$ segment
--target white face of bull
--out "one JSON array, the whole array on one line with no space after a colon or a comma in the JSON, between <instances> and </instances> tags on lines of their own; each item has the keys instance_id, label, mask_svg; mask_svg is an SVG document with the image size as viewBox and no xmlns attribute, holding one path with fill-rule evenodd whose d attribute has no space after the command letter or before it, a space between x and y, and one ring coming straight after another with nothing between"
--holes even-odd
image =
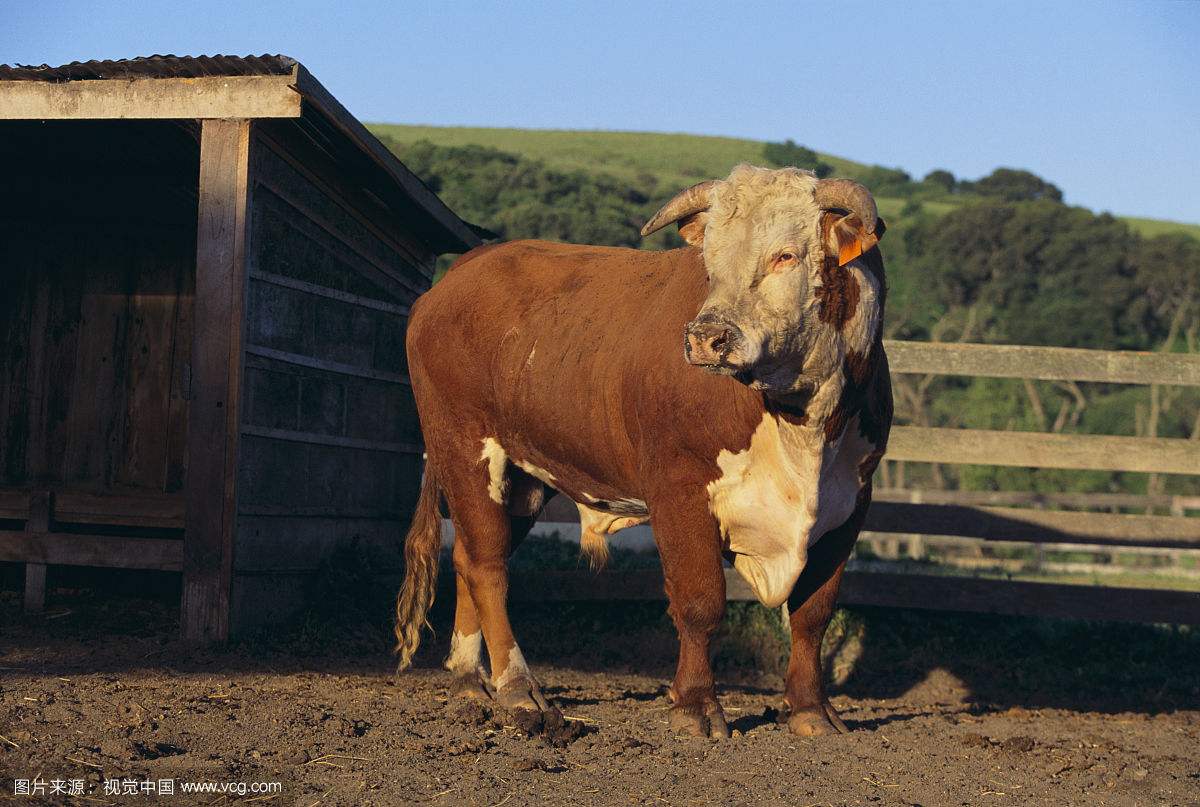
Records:
<instances>
[{"instance_id":1,"label":"white face of bull","mask_svg":"<svg viewBox=\"0 0 1200 807\"><path fill-rule=\"evenodd\" d=\"M672 200L642 231L651 231L677 217L682 235L693 245L702 245L710 292L697 315L685 328L685 358L691 363L714 372L732 375L755 388L783 395L811 386L812 376L835 369L811 367L814 348L830 327L821 321L823 264L830 255L843 264L875 245L875 206L866 190L840 179L827 184L798 169L767 170L744 165L736 167L725 181L703 184L701 194L689 189ZM836 210L833 214L822 228L822 214Z\"/></svg>"}]
</instances>

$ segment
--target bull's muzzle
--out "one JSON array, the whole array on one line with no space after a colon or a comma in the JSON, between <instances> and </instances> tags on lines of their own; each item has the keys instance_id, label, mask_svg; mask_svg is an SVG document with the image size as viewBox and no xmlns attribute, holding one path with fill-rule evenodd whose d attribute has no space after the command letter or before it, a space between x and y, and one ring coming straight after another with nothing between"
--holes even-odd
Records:
<instances>
[{"instance_id":1,"label":"bull's muzzle","mask_svg":"<svg viewBox=\"0 0 1200 807\"><path fill-rule=\"evenodd\" d=\"M737 371L741 365L738 355L745 342L744 334L736 325L722 318L710 315L702 315L685 326L685 357L690 364L720 371Z\"/></svg>"}]
</instances>

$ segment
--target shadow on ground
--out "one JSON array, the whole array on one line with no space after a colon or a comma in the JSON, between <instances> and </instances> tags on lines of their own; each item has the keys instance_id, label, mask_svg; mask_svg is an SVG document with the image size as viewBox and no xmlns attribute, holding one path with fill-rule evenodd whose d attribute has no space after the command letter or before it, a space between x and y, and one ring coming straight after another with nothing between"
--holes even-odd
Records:
<instances>
[{"instance_id":1,"label":"shadow on ground","mask_svg":"<svg viewBox=\"0 0 1200 807\"><path fill-rule=\"evenodd\" d=\"M827 638L826 655L833 693L861 699L904 700L920 687L923 701L965 702L973 712L1017 707L1146 714L1200 707L1200 632L1188 628L1113 624L869 608L840 610ZM396 581L369 575L369 563L360 558L338 559L313 583L310 610L286 627L241 638L224 648L190 648L177 640L179 579L172 575L55 570L47 610L42 615L25 615L20 605L18 568L11 564L0 569L0 680L11 670L50 676L155 668L197 674L316 671L388 674L392 668L390 618ZM663 603L603 603L550 603L513 609L513 626L529 661L586 671L633 672L669 680L678 646ZM778 613L754 604L732 603L713 654L718 679L726 692L779 693L788 650ZM427 637L416 661L418 667L436 667L446 653L454 603L446 596L436 603L429 619L437 632ZM618 694L623 699L653 701L663 694L660 689ZM571 693L555 693L570 705ZM903 711L886 720L904 719Z\"/></svg>"}]
</instances>

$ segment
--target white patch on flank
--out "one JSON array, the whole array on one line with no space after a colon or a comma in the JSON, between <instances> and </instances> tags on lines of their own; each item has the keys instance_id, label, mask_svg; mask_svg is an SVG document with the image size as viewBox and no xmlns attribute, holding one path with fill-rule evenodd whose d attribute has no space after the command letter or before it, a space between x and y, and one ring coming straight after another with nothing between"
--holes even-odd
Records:
<instances>
[{"instance_id":1,"label":"white patch on flank","mask_svg":"<svg viewBox=\"0 0 1200 807\"><path fill-rule=\"evenodd\" d=\"M496 675L494 670L493 686L498 690L521 677L532 678L529 668L518 645L514 644L509 653L508 662L502 673Z\"/></svg>"},{"instance_id":2,"label":"white patch on flank","mask_svg":"<svg viewBox=\"0 0 1200 807\"><path fill-rule=\"evenodd\" d=\"M482 662L482 632L477 630L474 634L467 635L457 632L453 632L449 656L445 662L444 667L457 675L464 675L480 669Z\"/></svg>"},{"instance_id":3,"label":"white patch on flank","mask_svg":"<svg viewBox=\"0 0 1200 807\"><path fill-rule=\"evenodd\" d=\"M480 459L488 464L488 489L489 497L497 503L504 504L506 500L508 491L508 481L505 471L507 459L506 452L495 438L488 437L483 439L483 448Z\"/></svg>"},{"instance_id":4,"label":"white patch on flank","mask_svg":"<svg viewBox=\"0 0 1200 807\"><path fill-rule=\"evenodd\" d=\"M545 470L525 461L513 459L513 463L531 476L548 485L554 486L555 480L554 475Z\"/></svg>"},{"instance_id":5,"label":"white patch on flank","mask_svg":"<svg viewBox=\"0 0 1200 807\"><path fill-rule=\"evenodd\" d=\"M722 449L716 461L723 474L707 486L711 508L730 550L735 554L734 566L767 607L776 607L785 601L806 563L808 549L828 531L842 524L853 513L861 483L857 467L874 447L859 435L858 418L851 418L842 436L831 442L825 441L823 425L795 426L766 413L753 434L749 448L736 454Z\"/></svg>"}]
</instances>

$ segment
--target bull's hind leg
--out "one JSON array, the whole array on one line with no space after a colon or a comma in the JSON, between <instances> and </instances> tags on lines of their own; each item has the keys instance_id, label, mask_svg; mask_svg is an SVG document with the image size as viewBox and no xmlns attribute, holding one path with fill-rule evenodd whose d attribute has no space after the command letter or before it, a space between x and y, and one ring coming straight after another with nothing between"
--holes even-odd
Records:
<instances>
[{"instance_id":1,"label":"bull's hind leg","mask_svg":"<svg viewBox=\"0 0 1200 807\"><path fill-rule=\"evenodd\" d=\"M450 653L444 665L454 676L451 686L451 696L484 701L493 699L495 695L483 663L483 636L480 618L470 592L466 577L456 570L456 608ZM525 537L535 522L534 517L511 517L510 522L510 554ZM469 561L465 553L465 542L455 540L454 561L456 569L464 568Z\"/></svg>"},{"instance_id":2,"label":"bull's hind leg","mask_svg":"<svg viewBox=\"0 0 1200 807\"><path fill-rule=\"evenodd\" d=\"M789 713L788 726L791 733L803 736L816 736L849 731L826 696L821 658L822 641L834 609L844 567L863 523L869 501L869 496L859 505L846 523L822 537L810 550L806 566L788 598L792 639L792 645L786 681L785 700Z\"/></svg>"},{"instance_id":3,"label":"bull's hind leg","mask_svg":"<svg viewBox=\"0 0 1200 807\"><path fill-rule=\"evenodd\" d=\"M511 516L510 511L510 468L497 444L484 441L484 455L446 462L447 456L438 456L443 488L455 530L454 562L461 597L456 614L456 638L460 637L460 658L455 661L455 672L471 676L470 669L478 670L480 656L475 632L481 632L490 660L492 677L490 691L499 704L506 707L549 711L553 708L546 701L515 640L508 617L506 601L508 585L507 562L512 546L525 535L534 520L531 515Z\"/></svg>"}]
</instances>

